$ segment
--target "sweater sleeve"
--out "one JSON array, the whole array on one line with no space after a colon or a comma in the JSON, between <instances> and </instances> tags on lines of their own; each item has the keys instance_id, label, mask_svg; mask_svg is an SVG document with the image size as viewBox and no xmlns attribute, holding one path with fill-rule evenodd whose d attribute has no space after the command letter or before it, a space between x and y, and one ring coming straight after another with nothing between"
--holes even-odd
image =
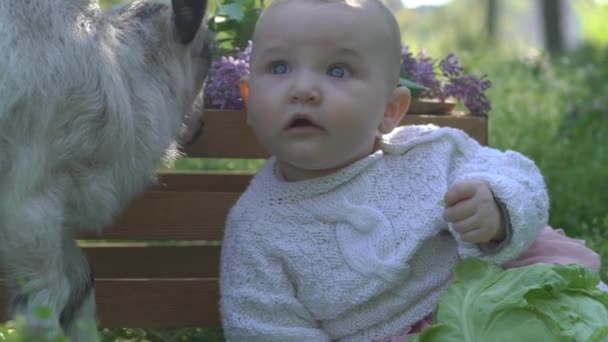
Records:
<instances>
[{"instance_id":1,"label":"sweater sleeve","mask_svg":"<svg viewBox=\"0 0 608 342\"><path fill-rule=\"evenodd\" d=\"M264 247L268 238L251 229L262 222L237 218L230 214L227 221L225 235L222 245L220 279L220 305L223 328L227 341L262 341L266 342L277 341L330 341L328 335L322 331L310 313L296 297L294 288L283 268L281 261Z\"/></svg>"},{"instance_id":2,"label":"sweater sleeve","mask_svg":"<svg viewBox=\"0 0 608 342\"><path fill-rule=\"evenodd\" d=\"M459 252L462 257L474 256L496 264L502 264L516 258L525 251L547 223L549 201L543 177L534 162L517 152L511 151L504 152L491 148L482 146L461 131L448 128L450 137L455 143L451 152L452 172L449 177L449 184L463 180L477 179L486 182L495 196L504 206L510 225L507 240L496 250L483 252L478 245L461 241L458 235L454 234L459 246Z\"/></svg>"}]
</instances>

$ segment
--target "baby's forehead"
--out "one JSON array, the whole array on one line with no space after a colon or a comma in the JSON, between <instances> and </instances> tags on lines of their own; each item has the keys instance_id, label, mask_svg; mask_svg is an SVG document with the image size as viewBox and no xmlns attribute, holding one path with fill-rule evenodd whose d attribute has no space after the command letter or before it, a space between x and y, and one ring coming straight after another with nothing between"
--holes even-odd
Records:
<instances>
[{"instance_id":1,"label":"baby's forehead","mask_svg":"<svg viewBox=\"0 0 608 342\"><path fill-rule=\"evenodd\" d=\"M354 6L341 1L303 0L284 0L275 5L271 4L264 12L257 23L253 38L254 44L258 41L280 40L289 42L293 40L312 38L314 42L323 41L329 43L337 41L358 41L358 45L362 41L371 41L375 47L381 47L391 40L386 37L391 35L391 29L377 5L369 4Z\"/></svg>"},{"instance_id":2,"label":"baby's forehead","mask_svg":"<svg viewBox=\"0 0 608 342\"><path fill-rule=\"evenodd\" d=\"M372 1L354 0L274 0L263 12L258 21L256 28L270 24L275 25L289 26L292 22L279 19L286 17L293 17L301 19L307 18L313 20L319 20L326 19L331 22L336 18L340 18L342 24L348 24L354 28L362 28L366 30L376 28L387 29L389 25L386 25L387 20L381 6ZM376 23L376 25L368 25L371 23Z\"/></svg>"}]
</instances>

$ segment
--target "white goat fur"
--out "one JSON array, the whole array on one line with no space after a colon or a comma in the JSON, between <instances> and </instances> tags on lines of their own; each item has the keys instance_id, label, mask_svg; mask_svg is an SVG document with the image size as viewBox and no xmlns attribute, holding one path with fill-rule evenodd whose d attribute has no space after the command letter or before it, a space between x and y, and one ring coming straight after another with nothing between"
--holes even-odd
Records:
<instances>
[{"instance_id":1,"label":"white goat fur","mask_svg":"<svg viewBox=\"0 0 608 342\"><path fill-rule=\"evenodd\" d=\"M1 0L0 5L0 256L14 307L11 314L21 313L30 315L35 306L47 305L59 315L72 297L90 277L87 263L73 239L76 232L97 232L106 227L153 178L161 160L169 161L178 156L179 138L191 139L202 117L202 88L208 65L205 24L201 25L194 40L188 44L179 43L170 4L152 5L137 1L122 8L103 13L97 0ZM94 317L94 294L92 290L74 315L86 319ZM64 326L73 341L83 340L71 322Z\"/></svg>"}]
</instances>

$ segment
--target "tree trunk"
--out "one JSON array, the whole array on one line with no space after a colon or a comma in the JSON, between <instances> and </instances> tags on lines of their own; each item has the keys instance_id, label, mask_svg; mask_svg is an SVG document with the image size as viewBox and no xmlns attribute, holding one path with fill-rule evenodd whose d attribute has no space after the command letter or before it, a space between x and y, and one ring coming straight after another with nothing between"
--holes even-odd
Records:
<instances>
[{"instance_id":1,"label":"tree trunk","mask_svg":"<svg viewBox=\"0 0 608 342\"><path fill-rule=\"evenodd\" d=\"M486 24L486 31L488 39L492 41L496 40L498 21L497 23L498 15L498 5L497 0L489 0L487 1Z\"/></svg>"},{"instance_id":2,"label":"tree trunk","mask_svg":"<svg viewBox=\"0 0 608 342\"><path fill-rule=\"evenodd\" d=\"M543 18L545 46L552 55L557 55L563 52L564 48L562 25L561 0L542 0L542 14Z\"/></svg>"}]
</instances>

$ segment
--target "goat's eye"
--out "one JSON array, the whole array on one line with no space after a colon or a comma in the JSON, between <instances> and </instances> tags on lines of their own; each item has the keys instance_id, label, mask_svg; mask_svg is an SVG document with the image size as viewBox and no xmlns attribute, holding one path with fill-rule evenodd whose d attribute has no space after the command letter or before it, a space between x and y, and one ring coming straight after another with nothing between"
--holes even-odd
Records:
<instances>
[{"instance_id":1,"label":"goat's eye","mask_svg":"<svg viewBox=\"0 0 608 342\"><path fill-rule=\"evenodd\" d=\"M270 69L271 73L279 75L280 74L284 74L290 71L289 65L286 62L282 61L271 62Z\"/></svg>"},{"instance_id":2,"label":"goat's eye","mask_svg":"<svg viewBox=\"0 0 608 342\"><path fill-rule=\"evenodd\" d=\"M329 67L326 73L327 73L328 76L336 78L344 78L350 76L350 70L347 65L337 64Z\"/></svg>"}]
</instances>

